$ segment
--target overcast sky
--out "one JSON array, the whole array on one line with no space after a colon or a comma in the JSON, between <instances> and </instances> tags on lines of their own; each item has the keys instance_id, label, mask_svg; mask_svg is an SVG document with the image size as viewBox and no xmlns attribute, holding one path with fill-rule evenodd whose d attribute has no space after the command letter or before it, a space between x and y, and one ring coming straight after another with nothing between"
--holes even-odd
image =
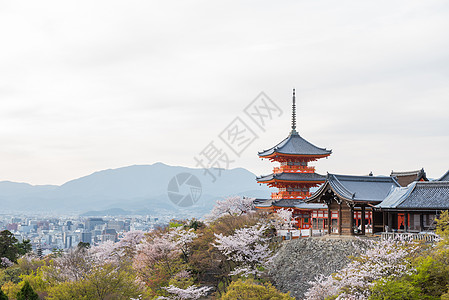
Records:
<instances>
[{"instance_id":1,"label":"overcast sky","mask_svg":"<svg viewBox=\"0 0 449 300\"><path fill-rule=\"evenodd\" d=\"M329 159L316 162L317 171L348 174L390 174L391 170L402 171L425 168L428 177L440 177L449 167L449 5L447 1L173 1L109 1L0 1L0 179L38 184L60 184L99 170L138 164L151 164L159 161L170 165L195 166L195 158L211 141L234 161L229 167L244 167L258 175L270 173L273 165L256 157L258 152L273 146L287 136L290 130L291 90L296 87L298 99L298 130L303 137L318 146L334 150ZM218 137L236 117L240 117L259 136L237 158ZM284 112L268 121L263 131L248 119L243 110L263 90Z\"/></svg>"}]
</instances>

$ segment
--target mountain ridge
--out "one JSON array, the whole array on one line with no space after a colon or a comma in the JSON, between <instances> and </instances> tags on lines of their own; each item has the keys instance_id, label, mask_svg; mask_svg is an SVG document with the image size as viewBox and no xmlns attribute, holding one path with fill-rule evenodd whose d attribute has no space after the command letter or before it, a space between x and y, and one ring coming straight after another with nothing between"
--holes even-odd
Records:
<instances>
[{"instance_id":1,"label":"mountain ridge","mask_svg":"<svg viewBox=\"0 0 449 300\"><path fill-rule=\"evenodd\" d=\"M122 209L126 211L155 211L156 214L161 211L177 213L188 211L195 215L203 214L210 210L216 200L231 195L242 195L252 197L269 197L271 189L257 184L255 174L243 168L237 168L226 170L192 168L180 166L172 166L159 162L150 165L134 165L96 171L88 175L70 180L61 185L36 185L7 181L0 181L0 205L3 211L54 212L58 213L69 212L81 213L89 211L112 209ZM197 177L201 184L202 194L198 202L189 208L179 208L170 201L167 192L168 182L179 173L189 173ZM216 175L215 183L207 172Z\"/></svg>"}]
</instances>

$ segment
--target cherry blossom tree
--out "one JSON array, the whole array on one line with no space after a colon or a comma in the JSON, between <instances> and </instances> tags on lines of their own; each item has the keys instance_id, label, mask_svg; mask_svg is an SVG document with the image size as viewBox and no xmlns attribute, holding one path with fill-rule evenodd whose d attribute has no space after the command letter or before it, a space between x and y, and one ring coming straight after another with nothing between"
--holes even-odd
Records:
<instances>
[{"instance_id":1,"label":"cherry blossom tree","mask_svg":"<svg viewBox=\"0 0 449 300\"><path fill-rule=\"evenodd\" d=\"M171 228L167 236L168 238L178 246L182 253L185 260L189 257L190 251L191 244L198 236L195 232L193 228L187 229L189 230L186 229L182 226L178 227L175 227Z\"/></svg>"},{"instance_id":2,"label":"cherry blossom tree","mask_svg":"<svg viewBox=\"0 0 449 300\"><path fill-rule=\"evenodd\" d=\"M183 300L186 299L198 299L202 297L207 295L207 293L213 288L208 286L198 287L194 285L192 285L184 289L171 285L167 287L163 287L168 293L172 294L171 296L167 297L160 297L157 299Z\"/></svg>"},{"instance_id":3,"label":"cherry blossom tree","mask_svg":"<svg viewBox=\"0 0 449 300\"><path fill-rule=\"evenodd\" d=\"M254 203L253 205L254 198L243 197L237 196L231 196L233 197L228 197L223 200L216 201L216 204L209 215L205 218L210 222L215 220L225 215L241 215L250 212L254 210Z\"/></svg>"},{"instance_id":4,"label":"cherry blossom tree","mask_svg":"<svg viewBox=\"0 0 449 300\"><path fill-rule=\"evenodd\" d=\"M134 256L137 250L137 246L145 237L145 232L140 230L133 230L135 231L130 231L125 233L124 237L118 242L117 248L121 250L123 256L124 255Z\"/></svg>"},{"instance_id":5,"label":"cherry blossom tree","mask_svg":"<svg viewBox=\"0 0 449 300\"><path fill-rule=\"evenodd\" d=\"M90 254L97 264L110 263L117 264L129 259L132 259L137 252L138 245L142 241L145 236L145 232L139 230L137 231L133 231L127 232L123 238L119 242L107 241L101 243L88 249L89 254Z\"/></svg>"},{"instance_id":6,"label":"cherry blossom tree","mask_svg":"<svg viewBox=\"0 0 449 300\"><path fill-rule=\"evenodd\" d=\"M414 271L411 266L409 258L420 248L417 243L398 239L390 240L372 242L369 248L359 257L353 261L347 266L334 275L318 277L314 282L310 282L311 288L305 293L306 299L312 300L325 298L338 295L337 299L368 299L370 295L370 288L376 280L388 277L396 277L409 274Z\"/></svg>"},{"instance_id":7,"label":"cherry blossom tree","mask_svg":"<svg viewBox=\"0 0 449 300\"><path fill-rule=\"evenodd\" d=\"M179 262L181 253L182 253L177 244L170 239L166 233L164 235L152 237L151 239L146 239L137 245L137 253L133 260L133 268L137 271L139 279L151 286L156 287L165 285L171 277L179 271Z\"/></svg>"},{"instance_id":8,"label":"cherry blossom tree","mask_svg":"<svg viewBox=\"0 0 449 300\"><path fill-rule=\"evenodd\" d=\"M14 263L6 257L1 257L0 260L0 267L6 268L10 267L14 265Z\"/></svg>"},{"instance_id":9,"label":"cherry blossom tree","mask_svg":"<svg viewBox=\"0 0 449 300\"><path fill-rule=\"evenodd\" d=\"M116 243L112 241L105 241L96 246L89 248L87 251L94 261L96 265L104 263L118 263L120 259L121 255L117 251L117 243Z\"/></svg>"},{"instance_id":10,"label":"cherry blossom tree","mask_svg":"<svg viewBox=\"0 0 449 300\"><path fill-rule=\"evenodd\" d=\"M84 278L89 274L91 270L93 265L95 265L95 261L94 257L90 254L88 250L84 248L75 248L77 249L72 249L62 255L62 256L54 258L52 268L48 268L45 273L46 277L50 278L58 282L72 281L76 281L80 280Z\"/></svg>"},{"instance_id":11,"label":"cherry blossom tree","mask_svg":"<svg viewBox=\"0 0 449 300\"><path fill-rule=\"evenodd\" d=\"M216 239L213 245L226 256L228 260L232 261L238 265L230 274L231 275L242 274L240 275L247 276L251 274L258 276L262 273L261 269L266 268L273 258L273 253L269 246L269 239L265 234L269 227L265 224L259 223L253 226L237 229L233 235L225 236L222 234L215 234Z\"/></svg>"},{"instance_id":12,"label":"cherry blossom tree","mask_svg":"<svg viewBox=\"0 0 449 300\"><path fill-rule=\"evenodd\" d=\"M276 210L276 212L274 215L274 221L275 221L274 225L276 229L276 230L287 229L292 229L293 227L293 211L290 209L278 209L280 210Z\"/></svg>"}]
</instances>

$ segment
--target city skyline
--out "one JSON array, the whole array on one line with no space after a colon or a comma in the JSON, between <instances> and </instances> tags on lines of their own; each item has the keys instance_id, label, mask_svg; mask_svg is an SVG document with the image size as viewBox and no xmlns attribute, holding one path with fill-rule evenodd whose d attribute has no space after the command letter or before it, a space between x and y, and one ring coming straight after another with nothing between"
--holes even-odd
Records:
<instances>
[{"instance_id":1,"label":"city skyline","mask_svg":"<svg viewBox=\"0 0 449 300\"><path fill-rule=\"evenodd\" d=\"M169 1L163 3L106 1L67 3L55 1L4 3L0 12L0 35L5 46L0 49L0 97L2 104L0 111L0 180L41 184L60 184L101 170L160 162L170 165L200 167L195 159L212 141L231 158L230 168L244 167L257 175L270 174L272 167L268 161L260 161L256 153L278 143L288 135L290 127L292 89L296 87L298 132L316 146L334 150L331 158L316 163L318 173L389 175L391 171L406 171L424 168L429 178L438 178L448 170L446 150L449 146L448 126L449 64L449 5L438 1L409 1L406 6L400 1L378 1L361 5L356 1L314 3L290 1L279 4L266 1L218 3ZM244 121L257 137L237 156L219 137L237 117ZM274 115L262 129L245 114L245 109L263 91L283 113Z\"/></svg>"}]
</instances>

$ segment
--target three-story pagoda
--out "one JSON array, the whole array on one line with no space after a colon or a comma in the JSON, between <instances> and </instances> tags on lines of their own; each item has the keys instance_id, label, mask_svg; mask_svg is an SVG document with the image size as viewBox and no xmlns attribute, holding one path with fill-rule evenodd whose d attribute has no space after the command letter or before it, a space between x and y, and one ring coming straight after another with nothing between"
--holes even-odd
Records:
<instances>
[{"instance_id":1,"label":"three-story pagoda","mask_svg":"<svg viewBox=\"0 0 449 300\"><path fill-rule=\"evenodd\" d=\"M325 182L326 176L315 173L315 167L309 165L309 163L328 156L333 152L324 148L320 148L312 144L303 138L296 130L296 115L295 90L293 90L292 121L292 129L288 137L275 146L269 149L258 153L259 157L267 159L273 162L279 162L280 166L274 168L272 174L264 176L258 177L257 181L279 189L277 193L273 193L268 201L256 201L255 206L260 209L292 209L294 217L297 221L297 226L301 229L306 229L310 227L310 215L313 209L326 209L320 204L314 204L304 203L303 199L311 196L310 189L319 186Z\"/></svg>"}]
</instances>

